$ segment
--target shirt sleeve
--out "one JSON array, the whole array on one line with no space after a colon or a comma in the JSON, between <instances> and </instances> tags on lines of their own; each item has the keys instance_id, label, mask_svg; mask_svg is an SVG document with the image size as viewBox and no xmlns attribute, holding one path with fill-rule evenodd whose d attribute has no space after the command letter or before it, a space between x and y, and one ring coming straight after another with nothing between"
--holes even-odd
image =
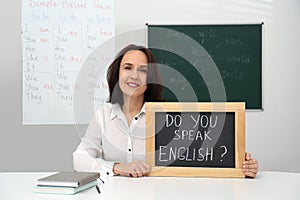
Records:
<instances>
[{"instance_id":1,"label":"shirt sleeve","mask_svg":"<svg viewBox=\"0 0 300 200\"><path fill-rule=\"evenodd\" d=\"M103 151L102 146L102 131L98 113L98 111L90 123L86 131L85 135L82 139L79 145L73 154L73 167L75 171L83 171L100 172L101 176L114 176L112 169L113 169L114 162L104 160L102 155Z\"/></svg>"}]
</instances>

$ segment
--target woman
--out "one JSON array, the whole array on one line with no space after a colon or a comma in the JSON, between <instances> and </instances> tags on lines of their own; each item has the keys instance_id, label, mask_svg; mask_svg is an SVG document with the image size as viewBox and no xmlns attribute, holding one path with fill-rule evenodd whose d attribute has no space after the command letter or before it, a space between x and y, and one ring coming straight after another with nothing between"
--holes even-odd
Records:
<instances>
[{"instance_id":1,"label":"woman","mask_svg":"<svg viewBox=\"0 0 300 200\"><path fill-rule=\"evenodd\" d=\"M137 177L145 176L149 174L151 170L150 165L145 162L145 111L144 102L162 101L162 86L159 72L154 55L146 48L142 46L130 45L120 51L116 58L109 67L107 75L110 95L109 102L98 109L83 138L77 149L73 154L73 159L74 169L78 171L98 171L103 175L117 175ZM255 177L257 172L257 161L250 156L247 152L245 161L243 166L245 175L251 177Z\"/></svg>"}]
</instances>

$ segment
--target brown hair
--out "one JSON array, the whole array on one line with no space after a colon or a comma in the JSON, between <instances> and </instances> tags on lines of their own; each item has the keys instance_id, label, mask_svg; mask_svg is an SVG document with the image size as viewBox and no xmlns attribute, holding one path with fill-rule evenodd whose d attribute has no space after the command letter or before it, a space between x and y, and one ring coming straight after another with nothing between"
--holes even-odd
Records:
<instances>
[{"instance_id":1,"label":"brown hair","mask_svg":"<svg viewBox=\"0 0 300 200\"><path fill-rule=\"evenodd\" d=\"M124 55L129 51L134 50L138 50L143 52L146 56L148 61L147 80L147 88L144 94L144 102L153 102L162 101L162 83L161 78L157 64L157 60L151 51L147 48L143 46L139 46L131 44L122 49L117 55L115 59L111 64L108 69L107 74L107 79L109 87L109 98L108 102L115 104L116 102L123 106L123 97L122 92L119 86L119 74L120 64L122 60Z\"/></svg>"}]
</instances>

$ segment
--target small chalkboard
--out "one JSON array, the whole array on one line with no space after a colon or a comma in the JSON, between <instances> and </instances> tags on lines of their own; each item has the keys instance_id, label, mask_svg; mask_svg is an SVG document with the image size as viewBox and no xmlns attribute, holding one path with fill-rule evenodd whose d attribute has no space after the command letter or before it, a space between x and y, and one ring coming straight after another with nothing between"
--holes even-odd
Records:
<instances>
[{"instance_id":1,"label":"small chalkboard","mask_svg":"<svg viewBox=\"0 0 300 200\"><path fill-rule=\"evenodd\" d=\"M242 170L242 162L244 161L245 149L245 103L146 103L146 125L147 139L146 143L147 161L153 167L150 176L188 176L227 177L244 177Z\"/></svg>"}]
</instances>

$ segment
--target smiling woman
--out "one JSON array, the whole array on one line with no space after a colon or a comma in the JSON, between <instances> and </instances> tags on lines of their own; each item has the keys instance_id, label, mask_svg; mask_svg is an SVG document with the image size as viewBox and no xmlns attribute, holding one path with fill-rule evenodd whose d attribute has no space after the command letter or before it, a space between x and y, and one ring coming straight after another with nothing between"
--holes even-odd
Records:
<instances>
[{"instance_id":1,"label":"smiling woman","mask_svg":"<svg viewBox=\"0 0 300 200\"><path fill-rule=\"evenodd\" d=\"M121 74L124 70L129 71L138 71L139 78L141 78L140 76L146 69L146 81L147 87L145 91L143 103L146 101L162 101L162 83L160 74L156 63L157 63L156 59L150 50L142 46L130 45L120 51L116 58L109 67L107 75L107 78L109 86L110 97L109 102L114 103L118 103L123 106L123 91L121 91L119 80ZM134 69L136 70L129 70ZM135 77L132 78L135 79Z\"/></svg>"},{"instance_id":2,"label":"smiling woman","mask_svg":"<svg viewBox=\"0 0 300 200\"><path fill-rule=\"evenodd\" d=\"M108 69L107 76L110 94L108 103L101 106L97 111L94 118L88 128L85 135L76 151L73 154L74 169L80 171L97 171L104 175L117 175L139 177L149 174L151 169L149 164L145 163L145 108L144 103L147 101L162 101L162 87L160 75L155 57L148 49L142 46L130 45L120 51Z\"/></svg>"},{"instance_id":3,"label":"smiling woman","mask_svg":"<svg viewBox=\"0 0 300 200\"><path fill-rule=\"evenodd\" d=\"M143 104L144 93L147 87L146 83L147 73L147 58L145 54L141 51L137 50L131 50L125 54L122 60L120 65L119 80L119 85L123 94L123 100L126 101L133 100L133 98L142 98L139 100L135 99L134 101L142 102Z\"/></svg>"},{"instance_id":4,"label":"smiling woman","mask_svg":"<svg viewBox=\"0 0 300 200\"><path fill-rule=\"evenodd\" d=\"M78 171L91 171L100 172L101 176L106 175L120 175L125 176L140 177L148 175L151 171L151 166L145 162L146 148L145 142L146 140L145 125L146 127L145 102L153 102L162 101L162 84L156 60L151 51L143 46L130 45L122 49L109 67L107 73L107 77L110 95L108 103L103 105L96 111L95 116L87 129L86 133L78 147L73 154L73 161L74 169ZM245 176L255 177L258 169L257 161L251 158L251 154L246 154L243 167ZM194 123L202 123L203 126L208 126L208 121L204 122L199 115L198 119L193 118ZM201 147L198 151L201 159L205 153ZM208 132L203 137L209 138Z\"/></svg>"}]
</instances>

